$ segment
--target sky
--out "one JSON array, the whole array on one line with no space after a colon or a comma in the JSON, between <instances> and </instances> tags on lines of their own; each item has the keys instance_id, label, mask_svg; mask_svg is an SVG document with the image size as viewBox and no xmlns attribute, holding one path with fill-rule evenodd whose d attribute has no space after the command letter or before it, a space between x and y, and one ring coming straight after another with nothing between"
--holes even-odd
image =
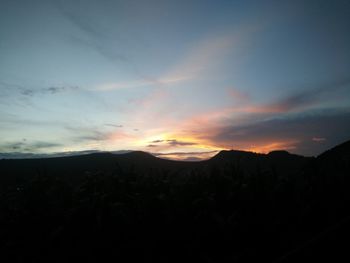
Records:
<instances>
[{"instance_id":1,"label":"sky","mask_svg":"<svg viewBox=\"0 0 350 263\"><path fill-rule=\"evenodd\" d=\"M208 158L223 149L245 150L264 153L281 149L298 154L314 156L350 138L350 2L345 0L271 1L178 0L174 1L147 0L23 1L2 0L0 11L0 153L50 153L95 150L107 151L128 150L143 150L165 158L194 160Z\"/></svg>"}]
</instances>

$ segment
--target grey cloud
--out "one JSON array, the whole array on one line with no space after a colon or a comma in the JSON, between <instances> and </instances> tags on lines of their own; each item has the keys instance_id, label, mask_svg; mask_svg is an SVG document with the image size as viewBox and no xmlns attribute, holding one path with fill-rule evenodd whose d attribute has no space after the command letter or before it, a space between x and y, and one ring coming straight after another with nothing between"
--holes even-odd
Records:
<instances>
[{"instance_id":1,"label":"grey cloud","mask_svg":"<svg viewBox=\"0 0 350 263\"><path fill-rule=\"evenodd\" d=\"M100 153L102 151L94 150L86 150L82 151L71 151L65 152L45 153L33 153L13 152L0 153L0 159L26 159L31 158L29 159L44 158L52 158L61 157L74 156L90 154L96 153Z\"/></svg>"},{"instance_id":2,"label":"grey cloud","mask_svg":"<svg viewBox=\"0 0 350 263\"><path fill-rule=\"evenodd\" d=\"M169 139L167 140L155 140L150 142L152 146L147 146L150 147L154 147L158 146L153 144L158 144L165 143L171 146L188 146L195 145L198 143L188 142L179 141L175 139Z\"/></svg>"},{"instance_id":3,"label":"grey cloud","mask_svg":"<svg viewBox=\"0 0 350 263\"><path fill-rule=\"evenodd\" d=\"M175 139L170 139L172 140L167 140L168 144L172 146L188 146L197 145L197 143L189 142L187 142L179 141Z\"/></svg>"},{"instance_id":4,"label":"grey cloud","mask_svg":"<svg viewBox=\"0 0 350 263\"><path fill-rule=\"evenodd\" d=\"M163 140L155 140L150 143L161 143L165 141Z\"/></svg>"},{"instance_id":5,"label":"grey cloud","mask_svg":"<svg viewBox=\"0 0 350 263\"><path fill-rule=\"evenodd\" d=\"M326 82L316 88L307 89L307 88L303 91L288 97L279 101L275 103L270 104L269 107L285 112L296 110L302 108L306 106L310 106L318 103L324 101L324 99L337 99L339 92L346 91L350 83L350 77L344 77L343 79L335 80L337 81ZM349 94L346 95L349 97Z\"/></svg>"},{"instance_id":6,"label":"grey cloud","mask_svg":"<svg viewBox=\"0 0 350 263\"><path fill-rule=\"evenodd\" d=\"M59 92L63 92L69 90L75 90L80 89L76 86L67 86L57 87L53 86L48 88L42 89L42 92L48 92L52 94L58 93Z\"/></svg>"},{"instance_id":7,"label":"grey cloud","mask_svg":"<svg viewBox=\"0 0 350 263\"><path fill-rule=\"evenodd\" d=\"M34 94L34 90L28 89L23 89L19 92L23 95L28 96L33 96Z\"/></svg>"},{"instance_id":8,"label":"grey cloud","mask_svg":"<svg viewBox=\"0 0 350 263\"><path fill-rule=\"evenodd\" d=\"M48 142L42 141L38 141L33 143L32 142L31 147L38 149L43 148L50 148L60 146L63 144L55 143Z\"/></svg>"},{"instance_id":9,"label":"grey cloud","mask_svg":"<svg viewBox=\"0 0 350 263\"><path fill-rule=\"evenodd\" d=\"M5 90L8 91L16 91L25 96L33 96L39 94L55 94L60 92L71 91L79 89L79 87L77 86L53 86L42 88L29 88L22 85L15 84L2 81L0 81L0 86L2 87L1 91L4 92Z\"/></svg>"},{"instance_id":10,"label":"grey cloud","mask_svg":"<svg viewBox=\"0 0 350 263\"><path fill-rule=\"evenodd\" d=\"M22 141L10 142L1 144L0 147L0 152L11 152L15 151L26 152L34 152L38 150L43 149L52 148L62 146L62 144L49 142L43 141L34 141L34 142L23 139Z\"/></svg>"},{"instance_id":11,"label":"grey cloud","mask_svg":"<svg viewBox=\"0 0 350 263\"><path fill-rule=\"evenodd\" d=\"M103 132L94 127L74 126L65 126L64 128L74 134L71 137L74 142L94 141L103 141L108 139L108 137L109 133L105 132Z\"/></svg>"},{"instance_id":12,"label":"grey cloud","mask_svg":"<svg viewBox=\"0 0 350 263\"><path fill-rule=\"evenodd\" d=\"M275 118L259 121L248 125L240 126L231 125L221 129L213 136L208 136L207 139L221 145L232 146L237 147L250 145L267 143L273 141L297 141L294 152L307 155L315 155L319 154L326 149L344 141L350 139L350 108L344 109L331 109L307 112L303 114L281 118ZM327 138L321 143L315 142L312 137Z\"/></svg>"},{"instance_id":13,"label":"grey cloud","mask_svg":"<svg viewBox=\"0 0 350 263\"><path fill-rule=\"evenodd\" d=\"M51 86L51 87L36 89L20 88L20 93L25 96L33 96L39 94L43 95L48 94L56 94L61 92L77 90L78 89L80 89L76 86L60 86L62 87L55 86Z\"/></svg>"},{"instance_id":14,"label":"grey cloud","mask_svg":"<svg viewBox=\"0 0 350 263\"><path fill-rule=\"evenodd\" d=\"M124 126L122 125L112 124L106 123L105 126L109 126L114 127L121 128Z\"/></svg>"}]
</instances>

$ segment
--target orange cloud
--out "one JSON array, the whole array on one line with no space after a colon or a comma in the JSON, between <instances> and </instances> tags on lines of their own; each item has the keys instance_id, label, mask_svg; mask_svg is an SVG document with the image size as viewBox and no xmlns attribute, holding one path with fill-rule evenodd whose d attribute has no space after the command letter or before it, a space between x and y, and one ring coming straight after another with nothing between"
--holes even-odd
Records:
<instances>
[{"instance_id":1,"label":"orange cloud","mask_svg":"<svg viewBox=\"0 0 350 263\"><path fill-rule=\"evenodd\" d=\"M160 153L154 153L154 155L160 158L170 159L174 160L183 161L198 161L205 160L209 159L218 153L218 151L208 151L204 152L180 152Z\"/></svg>"}]
</instances>

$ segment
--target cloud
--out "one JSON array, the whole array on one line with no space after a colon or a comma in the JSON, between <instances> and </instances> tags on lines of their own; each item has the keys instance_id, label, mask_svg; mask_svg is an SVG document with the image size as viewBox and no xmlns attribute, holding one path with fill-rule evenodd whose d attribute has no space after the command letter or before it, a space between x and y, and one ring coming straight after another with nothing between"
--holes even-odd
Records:
<instances>
[{"instance_id":1,"label":"cloud","mask_svg":"<svg viewBox=\"0 0 350 263\"><path fill-rule=\"evenodd\" d=\"M105 123L105 126L109 126L118 128L122 128L123 126L124 125L111 124L107 123L106 125Z\"/></svg>"},{"instance_id":2,"label":"cloud","mask_svg":"<svg viewBox=\"0 0 350 263\"><path fill-rule=\"evenodd\" d=\"M238 111L250 113L285 113L289 112L305 110L311 107L318 106L326 101L328 102L332 100L337 101L341 98L340 94L347 91L349 87L350 83L350 77L344 77L344 78L337 80L323 83L323 84L315 88L309 88L305 87L303 91L293 94L276 102L264 105L255 105L253 104L239 108L237 108ZM346 94L346 97L349 97L349 94Z\"/></svg>"},{"instance_id":3,"label":"cloud","mask_svg":"<svg viewBox=\"0 0 350 263\"><path fill-rule=\"evenodd\" d=\"M161 143L165 141L163 140L156 140L152 141L152 143Z\"/></svg>"},{"instance_id":4,"label":"cloud","mask_svg":"<svg viewBox=\"0 0 350 263\"><path fill-rule=\"evenodd\" d=\"M33 96L39 94L43 95L48 94L55 94L63 92L78 90L80 88L76 86L51 86L51 87L36 89L23 88L22 86L20 89L20 93L25 96Z\"/></svg>"},{"instance_id":5,"label":"cloud","mask_svg":"<svg viewBox=\"0 0 350 263\"><path fill-rule=\"evenodd\" d=\"M76 90L80 88L77 86L65 86L57 87L53 86L45 89L42 89L43 92L47 92L53 94L70 90Z\"/></svg>"},{"instance_id":6,"label":"cloud","mask_svg":"<svg viewBox=\"0 0 350 263\"><path fill-rule=\"evenodd\" d=\"M179 141L175 139L169 139L171 140L166 140L169 145L172 146L190 146L197 145L197 143L191 142Z\"/></svg>"},{"instance_id":7,"label":"cloud","mask_svg":"<svg viewBox=\"0 0 350 263\"><path fill-rule=\"evenodd\" d=\"M344 78L340 80L323 83L321 86L296 93L276 101L265 104L261 104L255 103L250 95L233 90L233 96L238 99L242 96L246 101L235 106L220 108L209 111L196 114L190 117L182 122L182 128L185 130L193 130L197 132L213 132L223 126L227 125L228 122L240 125L254 123L262 119L269 119L297 113L303 114L301 113L314 109L319 109L323 107L338 106L341 101L350 98L348 92L348 88L350 84L350 78Z\"/></svg>"},{"instance_id":8,"label":"cloud","mask_svg":"<svg viewBox=\"0 0 350 263\"><path fill-rule=\"evenodd\" d=\"M71 136L74 142L96 141L104 141L109 139L111 133L109 132L103 132L98 129L94 127L76 126L65 126L65 129L69 131L69 132L73 134Z\"/></svg>"},{"instance_id":9,"label":"cloud","mask_svg":"<svg viewBox=\"0 0 350 263\"><path fill-rule=\"evenodd\" d=\"M312 111L282 118L280 117L264 120L241 126L237 125L222 127L214 133L207 136L206 139L214 145L223 147L261 151L266 151L279 148L291 150L297 153L309 155L319 154L324 150L341 142L349 139L350 129L350 109L327 109L320 111ZM319 147L313 143L316 141L311 138L327 138L327 141L321 139L324 143Z\"/></svg>"},{"instance_id":10,"label":"cloud","mask_svg":"<svg viewBox=\"0 0 350 263\"><path fill-rule=\"evenodd\" d=\"M70 36L70 40L74 43L81 46L86 47L93 50L104 58L113 62L120 62L120 61L124 62L128 61L130 63L129 59L126 55L116 52L108 43L112 40L106 40L106 42L102 42L102 39L95 39L93 35L91 35L89 39L86 39L80 38L76 36Z\"/></svg>"},{"instance_id":11,"label":"cloud","mask_svg":"<svg viewBox=\"0 0 350 263\"><path fill-rule=\"evenodd\" d=\"M116 36L115 31L108 30L108 28L103 26L100 22L100 19L97 19L94 15L90 15L86 12L81 12L81 6L67 3L63 1L59 1L61 2L56 3L56 7L65 18L82 32L85 34L85 38L75 36L70 36L71 41L80 45L91 48L105 58L112 61L127 61L128 59L126 55L116 51L116 48L121 41L120 37ZM114 40L117 39L118 41Z\"/></svg>"},{"instance_id":12,"label":"cloud","mask_svg":"<svg viewBox=\"0 0 350 263\"><path fill-rule=\"evenodd\" d=\"M184 78L164 78L166 79L159 78L159 79L147 77L139 77L139 79L137 80L133 80L121 82L104 83L92 88L92 90L99 91L109 91L126 89L144 87L150 86L157 87L163 87L167 85L171 84L185 80Z\"/></svg>"},{"instance_id":13,"label":"cloud","mask_svg":"<svg viewBox=\"0 0 350 263\"><path fill-rule=\"evenodd\" d=\"M44 141L28 141L24 139L20 141L10 142L0 144L0 152L35 152L39 150L53 148L63 146L61 145L63 144Z\"/></svg>"},{"instance_id":14,"label":"cloud","mask_svg":"<svg viewBox=\"0 0 350 263\"><path fill-rule=\"evenodd\" d=\"M122 145L126 145L128 148L134 142L137 137L133 134L128 133L120 129L114 129L113 131L94 126L65 126L65 129L68 131L67 140L72 142L72 146L79 145L85 147L95 148L102 149L115 150L114 146L115 147L119 147Z\"/></svg>"},{"instance_id":15,"label":"cloud","mask_svg":"<svg viewBox=\"0 0 350 263\"><path fill-rule=\"evenodd\" d=\"M51 94L56 94L58 93L72 91L77 90L80 88L77 86L53 86L41 88L29 88L22 85L0 81L0 83L2 94L5 90L9 91L13 91L14 90L25 96L32 96L40 94L40 95Z\"/></svg>"},{"instance_id":16,"label":"cloud","mask_svg":"<svg viewBox=\"0 0 350 263\"><path fill-rule=\"evenodd\" d=\"M180 146L192 146L198 144L194 142L182 141L180 141L176 139L169 139L165 140L154 140L150 142L151 144L146 147L153 147L164 146L164 144L175 147Z\"/></svg>"},{"instance_id":17,"label":"cloud","mask_svg":"<svg viewBox=\"0 0 350 263\"><path fill-rule=\"evenodd\" d=\"M159 153L151 153L155 156L160 158L177 160L184 161L200 161L208 159L212 157L219 152L217 151L204 151L200 152L179 152Z\"/></svg>"}]
</instances>

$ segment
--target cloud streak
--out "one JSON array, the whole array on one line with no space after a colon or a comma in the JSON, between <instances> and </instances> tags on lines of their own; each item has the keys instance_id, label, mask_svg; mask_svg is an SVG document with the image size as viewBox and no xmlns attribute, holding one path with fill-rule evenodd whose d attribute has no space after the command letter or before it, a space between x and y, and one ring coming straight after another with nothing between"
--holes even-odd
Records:
<instances>
[{"instance_id":1,"label":"cloud streak","mask_svg":"<svg viewBox=\"0 0 350 263\"><path fill-rule=\"evenodd\" d=\"M212 157L219 152L217 151L203 151L199 152L178 152L158 153L151 153L155 156L161 158L176 160L183 161L200 161L208 159Z\"/></svg>"},{"instance_id":2,"label":"cloud streak","mask_svg":"<svg viewBox=\"0 0 350 263\"><path fill-rule=\"evenodd\" d=\"M335 145L347 139L350 132L350 109L334 110L329 109L324 111L314 111L298 115L282 118L274 118L257 122L242 126L238 125L227 126L217 130L214 134L208 135L205 139L213 144L221 147L242 149L260 151L264 152L276 149L284 149L303 154L312 155L320 153L328 147ZM314 143L323 141L324 143L321 148Z\"/></svg>"},{"instance_id":3,"label":"cloud streak","mask_svg":"<svg viewBox=\"0 0 350 263\"><path fill-rule=\"evenodd\" d=\"M108 123L104 125L107 126L119 128L123 128L123 125L111 124Z\"/></svg>"},{"instance_id":4,"label":"cloud streak","mask_svg":"<svg viewBox=\"0 0 350 263\"><path fill-rule=\"evenodd\" d=\"M127 61L128 59L126 55L120 52L116 52L115 48L121 40L118 36L119 41L115 41L116 36L108 31L106 27L102 27L94 17L80 11L81 6L70 5L62 1L56 4L57 8L63 16L85 34L87 38L82 38L75 36L70 37L71 41L80 45L91 48L105 58L114 62L117 61Z\"/></svg>"},{"instance_id":5,"label":"cloud streak","mask_svg":"<svg viewBox=\"0 0 350 263\"><path fill-rule=\"evenodd\" d=\"M75 91L81 89L77 86L54 86L39 88L28 88L21 85L0 81L0 85L4 89L0 90L3 92L5 90L9 91L9 90L13 91L14 90L24 96L29 96L31 97L37 95L45 95L47 94L52 95L64 92Z\"/></svg>"},{"instance_id":6,"label":"cloud streak","mask_svg":"<svg viewBox=\"0 0 350 263\"><path fill-rule=\"evenodd\" d=\"M0 144L0 152L36 152L41 150L45 150L62 146L62 145L63 144L44 141L27 141L26 139L22 139L24 140L19 141L3 143Z\"/></svg>"},{"instance_id":7,"label":"cloud streak","mask_svg":"<svg viewBox=\"0 0 350 263\"><path fill-rule=\"evenodd\" d=\"M21 88L20 91L21 94L25 96L32 96L30 97L37 95L45 95L47 94L52 95L64 92L73 91L77 90L80 88L77 86L59 86L61 87L55 86L51 86L51 87L36 89Z\"/></svg>"}]
</instances>

